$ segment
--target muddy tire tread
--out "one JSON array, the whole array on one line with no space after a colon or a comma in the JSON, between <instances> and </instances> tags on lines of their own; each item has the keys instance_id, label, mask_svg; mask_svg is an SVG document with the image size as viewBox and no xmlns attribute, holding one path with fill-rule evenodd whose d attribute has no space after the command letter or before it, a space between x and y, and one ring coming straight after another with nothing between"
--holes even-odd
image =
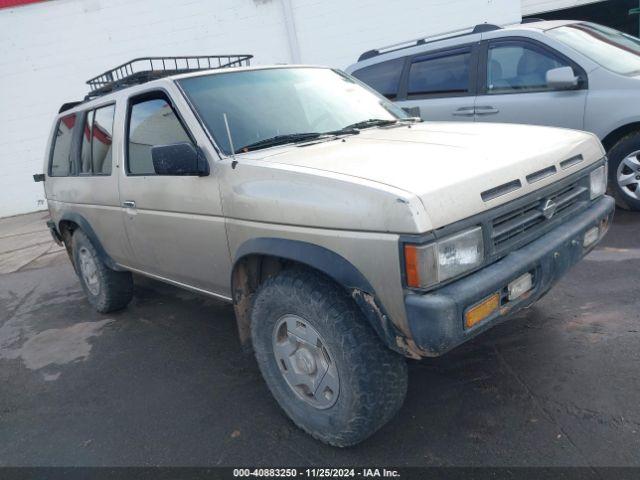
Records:
<instances>
[{"instance_id":1,"label":"muddy tire tread","mask_svg":"<svg viewBox=\"0 0 640 480\"><path fill-rule=\"evenodd\" d=\"M378 430L394 416L403 403L407 388L407 367L404 358L384 346L357 306L344 290L328 278L312 270L298 268L284 271L264 282L256 296L252 314L252 334L256 358L269 387L281 406L297 426L318 440L339 447L349 446L358 443ZM323 317L323 335L329 332L329 338L340 339L341 358L353 373L350 377L356 381L344 386L341 378L341 394L343 388L351 389L348 419L333 429L315 429L303 420L304 416L296 415L283 399L281 393L272 387L273 377L276 372L265 371L264 363L270 352L266 351L263 344L256 336L262 332L258 325L264 312L272 305L285 300Z\"/></svg>"},{"instance_id":2,"label":"muddy tire tread","mask_svg":"<svg viewBox=\"0 0 640 480\"><path fill-rule=\"evenodd\" d=\"M133 282L131 272L121 272L110 269L100 258L94 246L88 237L83 231L78 229L74 231L72 238L72 248L74 263L83 289L89 301L99 313L108 313L125 308L131 300L133 296ZM86 287L79 271L79 261L77 255L78 250L83 246L91 253L94 258L100 280L100 291L97 296L93 295Z\"/></svg>"}]
</instances>

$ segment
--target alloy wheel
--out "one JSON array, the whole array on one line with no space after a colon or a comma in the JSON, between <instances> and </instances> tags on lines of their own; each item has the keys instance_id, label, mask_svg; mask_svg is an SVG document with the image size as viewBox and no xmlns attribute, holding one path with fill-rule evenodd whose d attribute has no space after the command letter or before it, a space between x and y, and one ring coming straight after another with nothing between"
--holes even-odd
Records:
<instances>
[{"instance_id":1,"label":"alloy wheel","mask_svg":"<svg viewBox=\"0 0 640 480\"><path fill-rule=\"evenodd\" d=\"M632 200L640 201L640 151L635 151L624 158L620 163L617 170L617 181L620 188L625 195L629 196Z\"/></svg>"}]
</instances>

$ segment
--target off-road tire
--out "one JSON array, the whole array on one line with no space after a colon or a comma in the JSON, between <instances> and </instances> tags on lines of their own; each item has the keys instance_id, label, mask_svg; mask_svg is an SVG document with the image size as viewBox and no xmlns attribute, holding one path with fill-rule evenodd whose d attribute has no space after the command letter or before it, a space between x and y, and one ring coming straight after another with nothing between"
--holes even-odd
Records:
<instances>
[{"instance_id":1,"label":"off-road tire","mask_svg":"<svg viewBox=\"0 0 640 480\"><path fill-rule=\"evenodd\" d=\"M609 173L609 185L608 189L610 193L615 198L617 206L624 209L638 211L640 210L640 201L632 198L622 191L622 187L618 184L617 175L620 164L629 154L636 151L640 151L640 132L632 132L621 139L609 150L608 155L609 163L608 167ZM640 175L640 171L636 173Z\"/></svg>"},{"instance_id":2,"label":"off-road tire","mask_svg":"<svg viewBox=\"0 0 640 480\"><path fill-rule=\"evenodd\" d=\"M339 447L351 446L366 439L390 420L403 404L407 388L407 366L404 358L384 346L357 306L346 292L325 276L310 270L294 269L283 271L267 280L256 294L251 315L251 332L253 346L258 365L269 388L280 406L296 425L320 441ZM318 409L297 397L280 372L273 350L273 332L277 321L285 315L294 315L304 318L323 338L337 368L340 381L339 395L333 405L325 409Z\"/></svg>"},{"instance_id":3,"label":"off-road tire","mask_svg":"<svg viewBox=\"0 0 640 480\"><path fill-rule=\"evenodd\" d=\"M107 313L122 309L129 303L133 295L133 280L130 272L121 272L110 269L100 258L93 244L83 231L78 229L72 235L72 249L74 266L88 300L99 313ZM95 295L91 290L82 273L80 255L81 250L87 252L95 264L95 270L100 290Z\"/></svg>"}]
</instances>

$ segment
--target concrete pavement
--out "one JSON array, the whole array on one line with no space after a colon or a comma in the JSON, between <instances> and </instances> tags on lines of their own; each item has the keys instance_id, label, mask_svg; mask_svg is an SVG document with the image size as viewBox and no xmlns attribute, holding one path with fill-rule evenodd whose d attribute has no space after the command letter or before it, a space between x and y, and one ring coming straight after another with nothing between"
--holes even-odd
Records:
<instances>
[{"instance_id":1,"label":"concrete pavement","mask_svg":"<svg viewBox=\"0 0 640 480\"><path fill-rule=\"evenodd\" d=\"M46 225L49 213L44 211L0 219L0 274L12 273L29 266L38 266L46 263L64 249L56 244L53 240Z\"/></svg>"}]
</instances>

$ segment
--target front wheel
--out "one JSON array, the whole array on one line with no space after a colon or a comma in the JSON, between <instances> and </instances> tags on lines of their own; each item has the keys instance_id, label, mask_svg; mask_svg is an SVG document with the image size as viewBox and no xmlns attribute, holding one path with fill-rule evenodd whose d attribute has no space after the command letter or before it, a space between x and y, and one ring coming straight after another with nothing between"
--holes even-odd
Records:
<instances>
[{"instance_id":1,"label":"front wheel","mask_svg":"<svg viewBox=\"0 0 640 480\"><path fill-rule=\"evenodd\" d=\"M268 386L278 403L297 426L323 442L342 447L356 444L368 437L390 420L403 403L407 387L407 368L404 359L384 346L352 300L329 279L313 271L301 270L286 270L264 282L256 295L251 318L252 340L258 364Z\"/></svg>"},{"instance_id":2,"label":"front wheel","mask_svg":"<svg viewBox=\"0 0 640 480\"><path fill-rule=\"evenodd\" d=\"M609 188L616 200L617 205L622 208L636 211L640 210L640 132L636 132L622 138L609 152Z\"/></svg>"}]
</instances>

